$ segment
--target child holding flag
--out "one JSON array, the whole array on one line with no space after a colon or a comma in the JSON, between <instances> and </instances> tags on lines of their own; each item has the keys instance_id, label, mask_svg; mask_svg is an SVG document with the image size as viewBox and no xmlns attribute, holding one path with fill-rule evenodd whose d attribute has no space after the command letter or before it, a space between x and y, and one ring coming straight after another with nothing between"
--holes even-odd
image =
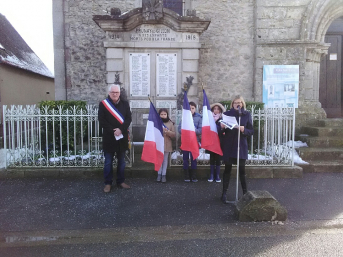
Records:
<instances>
[{"instance_id":1,"label":"child holding flag","mask_svg":"<svg viewBox=\"0 0 343 257\"><path fill-rule=\"evenodd\" d=\"M162 181L164 184L166 181L166 172L168 164L169 153L172 152L172 139L175 138L175 129L174 124L170 119L168 114L168 110L166 108L162 108L159 110L159 114L163 122L163 126L164 146L164 159L161 167L158 172L157 181L160 182Z\"/></svg>"},{"instance_id":2,"label":"child holding flag","mask_svg":"<svg viewBox=\"0 0 343 257\"><path fill-rule=\"evenodd\" d=\"M216 153L207 150L210 154L210 177L207 182L213 182L214 178L216 182L221 182L220 175L220 168L222 157L222 156ZM218 103L215 103L211 105L211 110L215 123L217 127L217 131L221 131L221 126L219 121L222 119L222 113L226 111L226 109L222 104Z\"/></svg>"},{"instance_id":3,"label":"child holding flag","mask_svg":"<svg viewBox=\"0 0 343 257\"><path fill-rule=\"evenodd\" d=\"M189 149L191 144L194 144L193 151L195 151L194 147L196 147L197 153L193 156L192 150L184 150L182 151L183 155L183 162L184 182L197 182L196 174L197 168L197 162L196 158L197 158L199 154L199 150L200 136L202 132L202 116L196 112L196 105L193 101L188 103L187 95L185 92L184 99L183 114L188 111L190 116L194 120L190 121L189 119L185 120L183 119L180 123L178 127L178 131L180 134L185 133L187 136L184 137L186 142L182 142L182 134L181 137L181 149L187 146ZM192 131L189 131L190 134L186 134L188 132L182 128L182 124L187 124L184 126L186 127L190 125L186 123L190 123L193 122L192 127L193 125ZM195 140L196 137L197 142L188 136L193 134ZM191 158L191 169L189 169L189 158ZM185 106L189 108L189 110L185 110Z\"/></svg>"}]
</instances>

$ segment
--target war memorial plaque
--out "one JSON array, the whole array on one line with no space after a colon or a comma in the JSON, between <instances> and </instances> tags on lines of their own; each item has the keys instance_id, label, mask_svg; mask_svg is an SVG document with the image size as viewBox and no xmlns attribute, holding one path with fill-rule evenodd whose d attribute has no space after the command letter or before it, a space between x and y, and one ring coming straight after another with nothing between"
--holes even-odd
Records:
<instances>
[{"instance_id":1,"label":"war memorial plaque","mask_svg":"<svg viewBox=\"0 0 343 257\"><path fill-rule=\"evenodd\" d=\"M133 109L131 108L142 109L146 109L150 108L150 101L148 100L130 100L130 108Z\"/></svg>"},{"instance_id":2,"label":"war memorial plaque","mask_svg":"<svg viewBox=\"0 0 343 257\"><path fill-rule=\"evenodd\" d=\"M177 106L177 101L175 100L156 100L156 108L176 108Z\"/></svg>"},{"instance_id":3,"label":"war memorial plaque","mask_svg":"<svg viewBox=\"0 0 343 257\"><path fill-rule=\"evenodd\" d=\"M157 54L156 55L156 84L157 96L161 96L165 97L176 96L176 90L177 86L176 84L177 66L176 61L177 63L177 54L175 53L159 53Z\"/></svg>"},{"instance_id":4,"label":"war memorial plaque","mask_svg":"<svg viewBox=\"0 0 343 257\"><path fill-rule=\"evenodd\" d=\"M148 96L150 93L150 54L146 53L130 53L130 95L133 96Z\"/></svg>"}]
</instances>

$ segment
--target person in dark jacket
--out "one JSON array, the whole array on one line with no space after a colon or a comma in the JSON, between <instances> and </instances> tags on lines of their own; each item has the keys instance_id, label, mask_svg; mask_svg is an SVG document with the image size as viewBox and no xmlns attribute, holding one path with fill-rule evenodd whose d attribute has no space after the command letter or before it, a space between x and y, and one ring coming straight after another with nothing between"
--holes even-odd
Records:
<instances>
[{"instance_id":1,"label":"person in dark jacket","mask_svg":"<svg viewBox=\"0 0 343 257\"><path fill-rule=\"evenodd\" d=\"M193 157L190 151L182 151L183 155L183 163L184 181L187 182L196 182L198 181L196 177L197 165L197 159L193 160ZM192 114L195 131L197 138L198 143L200 143L200 137L202 130L202 117L200 114L196 112L196 104L193 102L189 102L190 108ZM181 123L180 121L178 128L178 131L181 135ZM191 169L189 169L189 157L191 160Z\"/></svg>"},{"instance_id":2,"label":"person in dark jacket","mask_svg":"<svg viewBox=\"0 0 343 257\"><path fill-rule=\"evenodd\" d=\"M235 117L238 123L240 114L238 109L241 109L241 113L240 128L236 124L236 128L230 129L221 124L221 132L223 137L222 142L223 159L225 164L225 168L223 176L223 189L221 199L223 203L227 203L226 193L228 189L230 178L232 166L233 164L237 164L238 136L238 133L240 133L239 151L239 177L244 195L247 191L247 187L245 177L245 163L248 158L248 148L247 137L251 136L254 132L251 115L246 109L246 105L244 99L240 96L236 96L233 100L231 104L231 110L224 112L224 115L231 116Z\"/></svg>"},{"instance_id":3,"label":"person in dark jacket","mask_svg":"<svg viewBox=\"0 0 343 257\"><path fill-rule=\"evenodd\" d=\"M116 154L117 160L117 176L116 183L119 188L129 189L131 187L124 182L125 180L124 168L125 170L125 153L128 148L128 128L130 125L132 120L130 108L128 102L123 100L120 96L120 86L116 84L111 84L108 89L108 97L99 103L98 119L100 126L103 130L103 150L105 159L104 168L104 179L105 185L104 192L108 194L111 190L111 186L113 181L113 162L114 154Z\"/></svg>"}]
</instances>

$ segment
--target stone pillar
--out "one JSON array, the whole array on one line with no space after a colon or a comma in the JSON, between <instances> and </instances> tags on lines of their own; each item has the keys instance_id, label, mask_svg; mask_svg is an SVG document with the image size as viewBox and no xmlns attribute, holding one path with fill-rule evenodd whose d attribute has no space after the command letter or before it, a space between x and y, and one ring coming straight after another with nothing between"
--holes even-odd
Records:
<instances>
[{"instance_id":1,"label":"stone pillar","mask_svg":"<svg viewBox=\"0 0 343 257\"><path fill-rule=\"evenodd\" d=\"M54 67L55 85L55 100L67 100L65 73L65 49L64 38L65 30L64 23L63 4L63 0L56 0L52 2L53 10L53 27L54 49L54 63L55 63Z\"/></svg>"},{"instance_id":2,"label":"stone pillar","mask_svg":"<svg viewBox=\"0 0 343 257\"><path fill-rule=\"evenodd\" d=\"M188 96L189 101L194 101L197 105L199 101L198 94L198 82L199 60L199 49L182 49L182 81L185 82L187 77L193 76L191 77L195 78L193 80L193 84L189 89L187 96Z\"/></svg>"},{"instance_id":3,"label":"stone pillar","mask_svg":"<svg viewBox=\"0 0 343 257\"><path fill-rule=\"evenodd\" d=\"M327 53L329 45L325 44L321 45L319 44L315 46L311 46L306 48L306 61L304 64L304 68L303 81L300 81L301 87L299 90L299 107L296 111L296 116L297 120L296 125L296 133L301 128L299 127L306 125L307 120L326 118L326 114L319 101L319 92L320 70L320 64L321 56Z\"/></svg>"},{"instance_id":4,"label":"stone pillar","mask_svg":"<svg viewBox=\"0 0 343 257\"><path fill-rule=\"evenodd\" d=\"M124 58L123 49L121 48L107 48L106 51L106 64L107 78L106 80L108 84L116 82L115 81L115 75L119 73L120 82L124 83L123 82L124 76Z\"/></svg>"}]
</instances>

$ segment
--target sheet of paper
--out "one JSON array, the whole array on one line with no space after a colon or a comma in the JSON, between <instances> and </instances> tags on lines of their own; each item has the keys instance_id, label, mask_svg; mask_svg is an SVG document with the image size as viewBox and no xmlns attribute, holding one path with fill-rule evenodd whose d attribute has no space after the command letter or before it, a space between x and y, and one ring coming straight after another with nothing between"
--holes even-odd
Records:
<instances>
[{"instance_id":1,"label":"sheet of paper","mask_svg":"<svg viewBox=\"0 0 343 257\"><path fill-rule=\"evenodd\" d=\"M118 135L120 136L115 136L116 140L121 140L119 139L123 138L123 134Z\"/></svg>"},{"instance_id":2,"label":"sheet of paper","mask_svg":"<svg viewBox=\"0 0 343 257\"><path fill-rule=\"evenodd\" d=\"M232 129L236 126L238 126L238 124L236 118L232 116L229 116L222 114L222 120L219 121L227 127L231 129Z\"/></svg>"}]
</instances>

